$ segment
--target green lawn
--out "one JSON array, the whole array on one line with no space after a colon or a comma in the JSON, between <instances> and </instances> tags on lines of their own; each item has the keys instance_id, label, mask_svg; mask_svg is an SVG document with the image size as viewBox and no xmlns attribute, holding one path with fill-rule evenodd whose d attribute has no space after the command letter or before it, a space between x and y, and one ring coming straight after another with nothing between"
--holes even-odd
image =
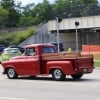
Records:
<instances>
[{"instance_id":1,"label":"green lawn","mask_svg":"<svg viewBox=\"0 0 100 100\"><path fill-rule=\"evenodd\" d=\"M95 67L100 67L100 61L99 63L100 59L100 54L95 54L93 55L94 59L94 64ZM97 61L95 61L95 60L99 60Z\"/></svg>"},{"instance_id":2,"label":"green lawn","mask_svg":"<svg viewBox=\"0 0 100 100\"><path fill-rule=\"evenodd\" d=\"M100 62L96 62L95 60L94 65L96 67L100 67Z\"/></svg>"}]
</instances>

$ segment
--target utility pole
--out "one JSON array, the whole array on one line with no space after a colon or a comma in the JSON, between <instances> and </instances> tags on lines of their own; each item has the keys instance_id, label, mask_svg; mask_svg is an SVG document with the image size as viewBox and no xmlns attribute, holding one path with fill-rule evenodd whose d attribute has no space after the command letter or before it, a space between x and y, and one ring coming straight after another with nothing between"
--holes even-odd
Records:
<instances>
[{"instance_id":1,"label":"utility pole","mask_svg":"<svg viewBox=\"0 0 100 100\"><path fill-rule=\"evenodd\" d=\"M79 26L79 22L77 21L75 22L76 30L76 52L80 51L78 49L78 39L77 28Z\"/></svg>"},{"instance_id":2,"label":"utility pole","mask_svg":"<svg viewBox=\"0 0 100 100\"><path fill-rule=\"evenodd\" d=\"M59 23L62 21L62 17L58 16L56 16L56 21L57 21L56 25L57 31L57 41L58 47L57 45L58 49L57 47L58 51L59 54Z\"/></svg>"}]
</instances>

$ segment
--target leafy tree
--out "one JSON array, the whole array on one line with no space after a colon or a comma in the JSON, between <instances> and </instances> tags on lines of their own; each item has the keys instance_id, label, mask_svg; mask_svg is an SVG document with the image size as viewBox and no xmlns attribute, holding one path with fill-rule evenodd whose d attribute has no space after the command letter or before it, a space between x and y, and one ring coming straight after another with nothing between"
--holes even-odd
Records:
<instances>
[{"instance_id":1,"label":"leafy tree","mask_svg":"<svg viewBox=\"0 0 100 100\"><path fill-rule=\"evenodd\" d=\"M89 4L95 4L96 3L97 5L98 1L99 0L55 0L55 2L53 6L53 11L54 11L56 15L60 15L66 18L69 17L80 17L84 15L84 14L82 14L84 10L87 10L87 9L88 8L88 12L89 10L90 12L89 8L90 8L92 7L87 7ZM86 15L86 12L84 12L85 13Z\"/></svg>"},{"instance_id":2,"label":"leafy tree","mask_svg":"<svg viewBox=\"0 0 100 100\"><path fill-rule=\"evenodd\" d=\"M19 23L20 26L25 25L23 26L36 25L42 23L46 23L47 21L51 19L52 15L51 16L50 12L52 9L52 7L50 3L48 2L50 1L44 0L43 1L43 2L36 5L34 3L26 5L27 6L23 7L23 12L21 17Z\"/></svg>"},{"instance_id":3,"label":"leafy tree","mask_svg":"<svg viewBox=\"0 0 100 100\"><path fill-rule=\"evenodd\" d=\"M41 15L40 13L41 17L40 15L42 21L43 20L45 22L46 22L52 18L51 15L52 17L52 13L49 11L52 11L52 7L49 1L45 0L43 0L42 4Z\"/></svg>"},{"instance_id":4,"label":"leafy tree","mask_svg":"<svg viewBox=\"0 0 100 100\"><path fill-rule=\"evenodd\" d=\"M76 0L76 1L78 5L82 5L93 4L98 3L98 0ZM73 0L73 1L74 1L75 0Z\"/></svg>"},{"instance_id":5,"label":"leafy tree","mask_svg":"<svg viewBox=\"0 0 100 100\"><path fill-rule=\"evenodd\" d=\"M43 2L36 5L33 10L34 13L37 21L37 18L39 23L42 23L40 22L45 23L52 18L52 6L49 1L45 0L43 0Z\"/></svg>"},{"instance_id":6,"label":"leafy tree","mask_svg":"<svg viewBox=\"0 0 100 100\"><path fill-rule=\"evenodd\" d=\"M2 4L0 5L4 7L3 8L7 10L9 12L8 17L5 21L4 24L6 27L13 27L17 26L17 25L19 21L19 19L21 15L20 11L21 13L21 2L17 2L16 4L15 0L1 0L0 4Z\"/></svg>"},{"instance_id":7,"label":"leafy tree","mask_svg":"<svg viewBox=\"0 0 100 100\"><path fill-rule=\"evenodd\" d=\"M33 9L35 5L34 3L30 4L29 4L24 7L23 6L23 11L19 21L19 26L31 26L35 24L35 21Z\"/></svg>"},{"instance_id":8,"label":"leafy tree","mask_svg":"<svg viewBox=\"0 0 100 100\"><path fill-rule=\"evenodd\" d=\"M37 24L41 23L41 17L40 19L42 5L40 4L42 3L40 3L36 5L33 10L34 14L34 18L35 17L37 22L39 22Z\"/></svg>"},{"instance_id":9,"label":"leafy tree","mask_svg":"<svg viewBox=\"0 0 100 100\"><path fill-rule=\"evenodd\" d=\"M0 6L0 27L4 27L3 22L4 19L7 18L8 14L8 11L2 8L4 7Z\"/></svg>"},{"instance_id":10,"label":"leafy tree","mask_svg":"<svg viewBox=\"0 0 100 100\"><path fill-rule=\"evenodd\" d=\"M34 19L34 18L30 16L26 17L22 16L21 18L20 16L19 25L20 26L33 26L35 24Z\"/></svg>"},{"instance_id":11,"label":"leafy tree","mask_svg":"<svg viewBox=\"0 0 100 100\"><path fill-rule=\"evenodd\" d=\"M32 10L34 9L35 5L36 4L33 3L29 4L24 7L23 8L22 16L28 17L33 15L34 13Z\"/></svg>"}]
</instances>

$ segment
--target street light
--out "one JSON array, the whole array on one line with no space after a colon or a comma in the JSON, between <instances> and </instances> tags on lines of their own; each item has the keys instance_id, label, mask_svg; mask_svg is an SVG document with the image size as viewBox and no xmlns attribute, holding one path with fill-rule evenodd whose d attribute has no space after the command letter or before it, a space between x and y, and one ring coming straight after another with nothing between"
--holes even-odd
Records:
<instances>
[{"instance_id":1,"label":"street light","mask_svg":"<svg viewBox=\"0 0 100 100\"><path fill-rule=\"evenodd\" d=\"M77 28L79 26L79 22L77 21L75 22L76 30L76 52L78 52L78 39Z\"/></svg>"},{"instance_id":2,"label":"street light","mask_svg":"<svg viewBox=\"0 0 100 100\"><path fill-rule=\"evenodd\" d=\"M58 49L57 47L58 50L58 54L59 52L59 24L62 20L62 17L58 16L56 16L56 21L57 21L56 25L57 29L57 39Z\"/></svg>"}]
</instances>

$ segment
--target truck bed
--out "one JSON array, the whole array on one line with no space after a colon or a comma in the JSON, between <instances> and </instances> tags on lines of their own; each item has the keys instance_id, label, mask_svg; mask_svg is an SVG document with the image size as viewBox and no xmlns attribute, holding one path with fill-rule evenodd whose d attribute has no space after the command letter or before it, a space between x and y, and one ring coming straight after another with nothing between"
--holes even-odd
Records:
<instances>
[{"instance_id":1,"label":"truck bed","mask_svg":"<svg viewBox=\"0 0 100 100\"><path fill-rule=\"evenodd\" d=\"M80 52L76 52L70 53L65 52L61 53L43 53L42 55L42 59L45 64L47 63L45 62L52 61L58 61L56 60L61 61L71 61L72 63L72 65L74 69L77 73L91 73L93 70L94 69L93 64L93 55L91 54L81 54Z\"/></svg>"},{"instance_id":2,"label":"truck bed","mask_svg":"<svg viewBox=\"0 0 100 100\"><path fill-rule=\"evenodd\" d=\"M93 55L91 54L81 54L80 52L76 52L70 53L65 52L61 53L42 53L42 60L53 60L66 59L71 59L84 58L93 58Z\"/></svg>"}]
</instances>

